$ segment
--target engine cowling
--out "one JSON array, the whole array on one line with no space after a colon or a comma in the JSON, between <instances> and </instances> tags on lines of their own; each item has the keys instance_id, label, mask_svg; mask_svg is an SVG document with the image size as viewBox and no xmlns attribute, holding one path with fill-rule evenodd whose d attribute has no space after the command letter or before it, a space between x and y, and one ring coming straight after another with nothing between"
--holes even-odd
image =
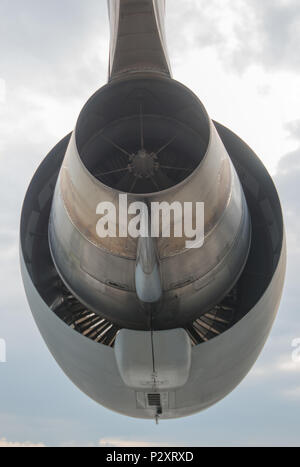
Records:
<instances>
[{"instance_id":1,"label":"engine cowling","mask_svg":"<svg viewBox=\"0 0 300 467\"><path fill-rule=\"evenodd\" d=\"M286 248L281 206L274 184L260 160L240 138L223 126L211 120L199 99L186 87L172 79L166 48L163 24L164 0L110 0L111 40L109 82L91 97L80 114L74 131L57 144L44 160L33 178L26 195L22 211L20 241L21 268L25 289L34 318L51 352L64 371L79 388L102 405L125 415L142 418L173 418L189 415L209 407L234 389L254 364L268 336L278 309L285 276ZM128 228L138 211L137 235L131 235ZM193 203L199 207L201 223L197 223ZM190 230L180 230L190 215ZM107 223L106 235L102 235L105 215ZM170 228L166 236L163 224Z\"/></svg>"}]
</instances>

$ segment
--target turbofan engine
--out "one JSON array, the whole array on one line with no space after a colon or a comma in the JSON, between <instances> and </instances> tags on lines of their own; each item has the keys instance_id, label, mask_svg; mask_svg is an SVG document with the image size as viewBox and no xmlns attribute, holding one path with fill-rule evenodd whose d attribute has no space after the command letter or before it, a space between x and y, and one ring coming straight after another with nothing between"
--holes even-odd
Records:
<instances>
[{"instance_id":1,"label":"turbofan engine","mask_svg":"<svg viewBox=\"0 0 300 467\"><path fill-rule=\"evenodd\" d=\"M21 267L27 297L36 322L51 352L64 371L81 390L106 407L131 417L165 419L190 415L216 403L236 387L254 364L267 338L278 308L285 275L285 237L280 203L272 180L257 156L240 138L223 126L211 120L203 105L191 91L172 78L166 48L164 26L164 1L109 0L111 38L109 82L93 95L81 111L74 131L57 144L44 160L32 180L24 202L21 223Z\"/></svg>"}]
</instances>

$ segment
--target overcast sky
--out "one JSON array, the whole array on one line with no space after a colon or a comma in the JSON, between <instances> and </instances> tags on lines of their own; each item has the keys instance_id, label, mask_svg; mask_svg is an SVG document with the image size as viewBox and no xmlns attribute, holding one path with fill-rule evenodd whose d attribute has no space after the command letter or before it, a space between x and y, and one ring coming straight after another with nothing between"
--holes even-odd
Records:
<instances>
[{"instance_id":1,"label":"overcast sky","mask_svg":"<svg viewBox=\"0 0 300 467\"><path fill-rule=\"evenodd\" d=\"M60 139L74 128L79 111L92 93L107 81L109 34L106 0L0 0L0 158L1 227L0 232L0 337L7 343L7 363L0 363L0 446L23 445L90 445L94 446L155 444L184 445L300 445L300 363L292 360L292 341L300 336L300 292L299 281L300 259L300 221L298 217L300 209L300 0L167 0L167 36L174 78L184 83L199 96L211 116L236 132L255 150L275 178L285 213L289 257L286 287L278 316L270 338L254 369L238 388L223 401L203 413L181 420L163 422L157 427L151 421L140 421L120 416L101 407L82 394L64 375L52 358L37 330L26 301L20 276L18 257L18 231L21 206L26 190L34 171L47 153Z\"/></svg>"}]
</instances>

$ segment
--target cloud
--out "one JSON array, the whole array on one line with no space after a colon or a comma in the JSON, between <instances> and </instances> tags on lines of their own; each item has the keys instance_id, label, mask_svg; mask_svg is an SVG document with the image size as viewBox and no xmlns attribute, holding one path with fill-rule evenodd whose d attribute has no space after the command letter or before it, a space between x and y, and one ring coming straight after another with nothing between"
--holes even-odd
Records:
<instances>
[{"instance_id":1,"label":"cloud","mask_svg":"<svg viewBox=\"0 0 300 467\"><path fill-rule=\"evenodd\" d=\"M44 447L46 446L42 443L37 443L37 444L29 442L11 442L6 439L7 438L3 438L1 439L0 440L0 448L7 447L15 448L17 447L21 447L30 448L34 447L39 448Z\"/></svg>"},{"instance_id":2,"label":"cloud","mask_svg":"<svg viewBox=\"0 0 300 467\"><path fill-rule=\"evenodd\" d=\"M293 362L291 355L284 355L278 358L277 358L275 362L272 362L264 364L260 364L256 365L249 375L249 379L253 378L262 380L263 379L267 379L273 377L280 378L284 377L284 373L298 373L300 376L300 362Z\"/></svg>"},{"instance_id":3,"label":"cloud","mask_svg":"<svg viewBox=\"0 0 300 467\"><path fill-rule=\"evenodd\" d=\"M65 99L76 94L81 87L87 89L95 85L97 77L93 70L97 69L100 77L104 66L107 70L108 49L102 47L108 40L108 27L106 2L101 2L94 0L87 2L80 0L64 0L64 2L31 0L15 0L13 3L7 0L2 0L0 8L1 16L6 18L0 25L0 41L9 47L9 53L3 54L0 70L0 77L8 81L10 85L14 87L22 84L27 87L33 85L37 89L49 92L54 96L64 95ZM62 85L56 87L57 82Z\"/></svg>"},{"instance_id":4,"label":"cloud","mask_svg":"<svg viewBox=\"0 0 300 467\"><path fill-rule=\"evenodd\" d=\"M174 42L180 52L186 47L193 47L202 50L208 47L213 47L220 57L228 67L232 67L240 73L253 64L258 64L265 69L270 70L278 69L291 70L300 69L300 56L298 52L298 46L300 39L300 5L298 0L237 0L233 2L229 0L188 0L185 4L185 8L180 19L173 10L174 23L176 18L181 23L176 25L177 37ZM169 10L171 16L174 0L172 0Z\"/></svg>"},{"instance_id":5,"label":"cloud","mask_svg":"<svg viewBox=\"0 0 300 467\"><path fill-rule=\"evenodd\" d=\"M287 123L286 125L286 129L289 133L289 136L292 138L296 139L298 142L299 144L300 138L300 119L298 119Z\"/></svg>"},{"instance_id":6,"label":"cloud","mask_svg":"<svg viewBox=\"0 0 300 467\"><path fill-rule=\"evenodd\" d=\"M282 204L287 233L289 254L289 259L288 270L293 270L293 282L296 287L299 279L296 272L300 263L300 219L299 215L300 211L299 183L300 177L300 124L298 119L288 125L288 128L290 137L297 141L298 146L295 150L288 153L280 159L274 180L278 190Z\"/></svg>"},{"instance_id":7,"label":"cloud","mask_svg":"<svg viewBox=\"0 0 300 467\"><path fill-rule=\"evenodd\" d=\"M232 52L233 62L238 69L242 69L248 66L252 63L259 63L263 67L270 70L275 69L300 69L300 58L297 52L297 45L300 39L300 33L299 29L300 19L300 6L298 0L289 0L285 1L279 0L253 0L250 2L241 2L244 7L244 14L240 17L240 22L236 24L235 31L237 42L237 46Z\"/></svg>"}]
</instances>

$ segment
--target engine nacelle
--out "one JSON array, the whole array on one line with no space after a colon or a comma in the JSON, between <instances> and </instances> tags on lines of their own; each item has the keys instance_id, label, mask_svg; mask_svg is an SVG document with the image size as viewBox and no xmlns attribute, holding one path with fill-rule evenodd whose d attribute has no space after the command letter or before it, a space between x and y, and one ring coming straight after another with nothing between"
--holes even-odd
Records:
<instances>
[{"instance_id":1,"label":"engine nacelle","mask_svg":"<svg viewBox=\"0 0 300 467\"><path fill-rule=\"evenodd\" d=\"M125 415L142 418L173 418L189 415L209 407L234 389L250 370L265 343L278 309L284 281L286 254L284 229L280 201L270 176L253 151L234 133L210 119L203 105L191 91L171 78L163 24L164 0L110 0L111 40L109 82L92 96L81 112L75 130L58 144L43 161L30 184L24 203L21 222L21 267L27 297L36 322L51 352L64 371L79 388L102 405ZM137 234L133 234L129 227L134 220Z\"/></svg>"}]
</instances>

